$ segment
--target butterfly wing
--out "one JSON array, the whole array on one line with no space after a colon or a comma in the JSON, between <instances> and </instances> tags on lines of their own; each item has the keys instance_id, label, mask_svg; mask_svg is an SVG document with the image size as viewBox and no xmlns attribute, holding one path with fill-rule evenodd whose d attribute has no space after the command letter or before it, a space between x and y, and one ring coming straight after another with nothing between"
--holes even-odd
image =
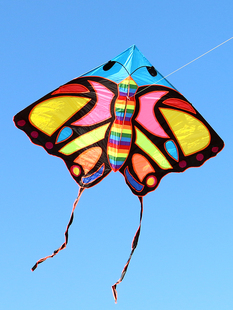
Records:
<instances>
[{"instance_id":1,"label":"butterfly wing","mask_svg":"<svg viewBox=\"0 0 233 310\"><path fill-rule=\"evenodd\" d=\"M103 78L95 77L81 77L71 81L45 96L17 114L14 118L15 125L26 133L33 143L41 146L50 154L59 157L63 159L72 176L81 187L90 187L101 181L111 170L107 157L107 138L112 124L114 120L114 102L117 95L117 86L115 83Z\"/></svg>"},{"instance_id":2,"label":"butterfly wing","mask_svg":"<svg viewBox=\"0 0 233 310\"><path fill-rule=\"evenodd\" d=\"M124 176L126 181L133 193L139 196L144 196L149 192L157 188L161 179L167 174L171 172L182 172L188 168L201 166L205 161L220 152L224 145L223 141L206 121L191 104L186 98L174 89L164 86L155 85L140 87L135 95L136 103L136 107L132 122L134 135L129 155L125 164L121 167L120 171Z\"/></svg>"}]
</instances>

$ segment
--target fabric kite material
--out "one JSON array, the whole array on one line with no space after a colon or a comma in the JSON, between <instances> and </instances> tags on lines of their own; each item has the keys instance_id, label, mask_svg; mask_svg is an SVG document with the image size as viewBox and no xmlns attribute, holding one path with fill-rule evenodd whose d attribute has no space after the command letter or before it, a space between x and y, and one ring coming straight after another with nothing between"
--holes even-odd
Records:
<instances>
[{"instance_id":1,"label":"fabric kite material","mask_svg":"<svg viewBox=\"0 0 233 310\"><path fill-rule=\"evenodd\" d=\"M50 154L60 157L65 163L71 175L80 187L78 197L74 204L70 220L65 233L65 243L51 255L40 260L34 265L33 270L48 257L52 257L65 247L68 241L68 229L72 222L74 210L84 189L94 186L104 178L112 171L121 173L132 192L139 198L141 206L140 224L133 240L131 254L123 270L120 279L112 286L115 302L117 298L116 286L123 280L133 253L137 245L140 232L143 209L143 196L157 188L162 178L170 172L182 172L191 167L199 167L207 160L221 151L224 146L223 141L187 99L172 86L151 64L142 54L134 44L125 51L105 64L100 66L56 89L18 113L14 118L15 125L26 133L33 143L41 146Z\"/></svg>"}]
</instances>

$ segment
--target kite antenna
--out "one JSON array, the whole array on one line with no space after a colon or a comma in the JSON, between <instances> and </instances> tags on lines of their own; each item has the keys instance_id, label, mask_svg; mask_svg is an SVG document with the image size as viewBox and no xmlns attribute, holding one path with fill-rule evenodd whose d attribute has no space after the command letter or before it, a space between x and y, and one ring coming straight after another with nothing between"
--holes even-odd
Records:
<instances>
[{"instance_id":1,"label":"kite antenna","mask_svg":"<svg viewBox=\"0 0 233 310\"><path fill-rule=\"evenodd\" d=\"M162 78L156 82L143 89L144 91L147 87L148 88L152 85L154 85L158 84L161 80L165 79L169 76L173 74L187 66L197 60L206 55L212 51L216 49L222 45L233 39L233 37L230 38L223 42L206 52L189 62L172 72ZM137 92L140 93L140 92L141 91Z\"/></svg>"}]
</instances>

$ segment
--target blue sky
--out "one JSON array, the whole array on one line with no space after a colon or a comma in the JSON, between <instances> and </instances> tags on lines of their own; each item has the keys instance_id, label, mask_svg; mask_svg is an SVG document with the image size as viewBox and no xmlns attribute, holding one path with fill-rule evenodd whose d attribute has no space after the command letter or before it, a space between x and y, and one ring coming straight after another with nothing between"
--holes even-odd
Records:
<instances>
[{"instance_id":1,"label":"blue sky","mask_svg":"<svg viewBox=\"0 0 233 310\"><path fill-rule=\"evenodd\" d=\"M49 1L0 1L1 14L0 25L1 47L1 129L1 201L0 228L1 240L0 273L1 308L5 310L122 309L197 310L228 310L233 308L233 263L232 152L232 105L233 39L229 42L169 77L169 81L194 105L226 143L222 152L199 168L192 168L181 174L167 174L156 190L145 197L141 236L124 281L118 287L118 305L114 304L111 287L119 277L130 251L131 242L139 223L140 206L137 198L132 194L119 173L112 173L98 185L84 192L76 210L67 248L54 258L45 262L33 273L29 270L39 258L50 254L64 241L64 233L78 188L61 160L49 155L40 147L33 145L24 133L14 126L12 119L15 114L50 91L116 56L133 44L137 46L150 62L164 75L168 74L231 37L233 32L233 5L231 0L161 1L154 0L136 1Z\"/></svg>"}]
</instances>

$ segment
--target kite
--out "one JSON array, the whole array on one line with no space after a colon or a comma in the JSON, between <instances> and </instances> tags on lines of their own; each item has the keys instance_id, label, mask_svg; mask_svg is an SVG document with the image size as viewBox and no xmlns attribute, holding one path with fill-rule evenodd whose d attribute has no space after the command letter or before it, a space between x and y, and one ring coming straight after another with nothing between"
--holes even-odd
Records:
<instances>
[{"instance_id":1,"label":"kite","mask_svg":"<svg viewBox=\"0 0 233 310\"><path fill-rule=\"evenodd\" d=\"M221 151L224 146L223 141L187 99L156 70L134 44L121 54L106 63L59 87L18 113L14 118L15 125L26 133L33 143L43 147L50 154L60 157L65 163L71 175L80 187L65 234L65 243L51 255L41 259L33 266L32 271L42 262L65 248L68 241L68 230L73 220L74 210L84 189L94 186L104 178L112 171L121 173L130 189L139 199L141 207L140 222L138 229L133 239L131 253L119 279L112 287L114 297L117 302L117 295L116 286L123 280L133 253L137 245L140 232L143 209L143 197L148 193L156 189L164 176L172 172L182 172L191 167L199 167L207 160Z\"/></svg>"}]
</instances>

